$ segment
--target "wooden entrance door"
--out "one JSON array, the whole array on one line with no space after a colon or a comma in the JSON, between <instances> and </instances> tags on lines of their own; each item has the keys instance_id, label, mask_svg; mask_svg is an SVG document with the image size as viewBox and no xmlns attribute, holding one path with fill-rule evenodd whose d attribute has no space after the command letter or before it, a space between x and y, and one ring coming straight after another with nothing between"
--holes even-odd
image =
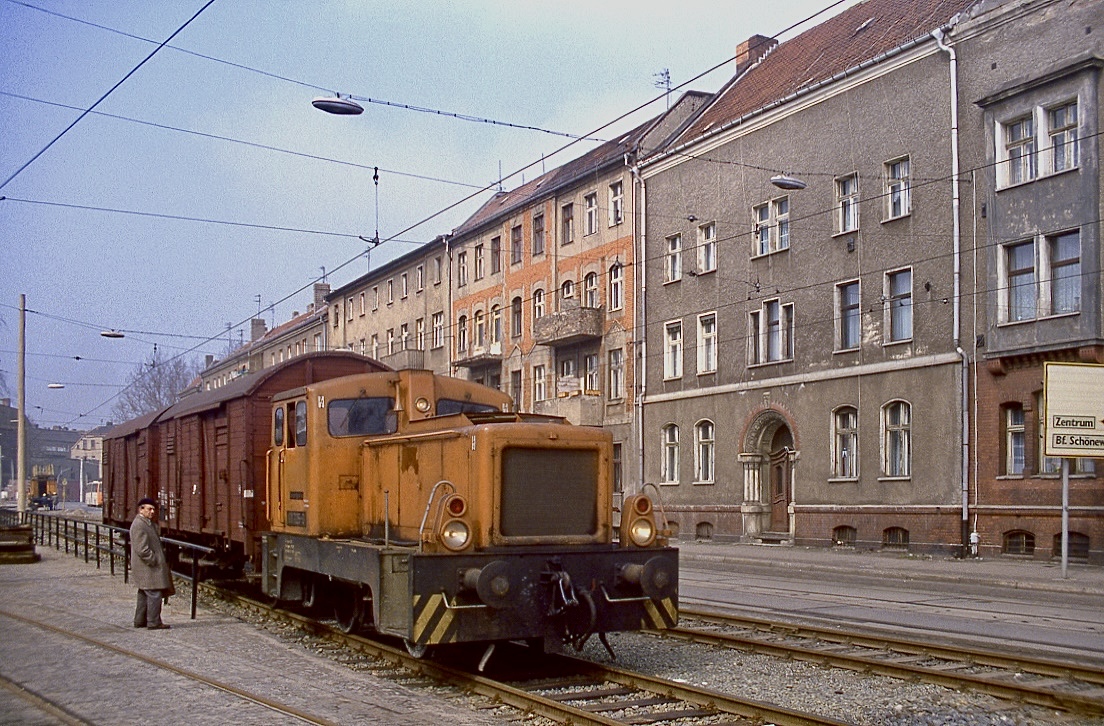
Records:
<instances>
[{"instance_id":1,"label":"wooden entrance door","mask_svg":"<svg viewBox=\"0 0 1104 726\"><path fill-rule=\"evenodd\" d=\"M770 530L773 532L788 533L790 529L790 524L788 508L791 498L790 462L789 449L785 448L779 451L772 452L770 462L770 483L771 499Z\"/></svg>"}]
</instances>

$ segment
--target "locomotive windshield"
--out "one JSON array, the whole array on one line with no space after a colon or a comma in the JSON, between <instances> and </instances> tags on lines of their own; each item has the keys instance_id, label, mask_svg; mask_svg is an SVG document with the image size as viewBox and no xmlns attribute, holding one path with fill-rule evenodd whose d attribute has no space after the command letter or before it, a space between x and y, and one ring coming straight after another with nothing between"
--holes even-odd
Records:
<instances>
[{"instance_id":1,"label":"locomotive windshield","mask_svg":"<svg viewBox=\"0 0 1104 726\"><path fill-rule=\"evenodd\" d=\"M336 437L374 435L394 433L397 429L397 419L394 409L394 400L389 397L375 397L371 398L343 399L331 400L328 406L328 427L330 435Z\"/></svg>"},{"instance_id":2,"label":"locomotive windshield","mask_svg":"<svg viewBox=\"0 0 1104 726\"><path fill-rule=\"evenodd\" d=\"M475 413L498 412L499 408L494 405L483 404L470 401L463 401L443 398L437 400L437 414L441 416L460 413Z\"/></svg>"}]
</instances>

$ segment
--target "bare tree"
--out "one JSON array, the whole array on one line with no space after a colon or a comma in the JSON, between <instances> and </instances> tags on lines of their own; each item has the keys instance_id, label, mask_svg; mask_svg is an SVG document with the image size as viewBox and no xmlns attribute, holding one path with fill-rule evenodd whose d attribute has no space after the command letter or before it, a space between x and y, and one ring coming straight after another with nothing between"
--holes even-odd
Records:
<instances>
[{"instance_id":1,"label":"bare tree","mask_svg":"<svg viewBox=\"0 0 1104 726\"><path fill-rule=\"evenodd\" d=\"M196 361L190 361L182 357L166 358L162 353L155 349L148 359L139 364L128 377L127 384L120 394L111 412L117 421L125 421L159 409L174 403L179 395L194 381L203 367Z\"/></svg>"}]
</instances>

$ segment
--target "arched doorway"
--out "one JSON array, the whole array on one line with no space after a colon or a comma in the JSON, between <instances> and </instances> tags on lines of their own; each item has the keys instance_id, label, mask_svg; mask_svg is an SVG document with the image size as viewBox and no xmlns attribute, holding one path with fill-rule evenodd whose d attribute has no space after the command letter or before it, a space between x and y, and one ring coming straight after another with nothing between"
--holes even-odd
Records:
<instances>
[{"instance_id":1,"label":"arched doorway","mask_svg":"<svg viewBox=\"0 0 1104 726\"><path fill-rule=\"evenodd\" d=\"M743 518L745 539L752 541L792 541L793 531L791 510L794 497L794 470L798 455L792 428L783 414L776 409L766 409L757 416L748 428L743 443L743 452L739 456L744 468L744 500L741 507Z\"/></svg>"}]
</instances>

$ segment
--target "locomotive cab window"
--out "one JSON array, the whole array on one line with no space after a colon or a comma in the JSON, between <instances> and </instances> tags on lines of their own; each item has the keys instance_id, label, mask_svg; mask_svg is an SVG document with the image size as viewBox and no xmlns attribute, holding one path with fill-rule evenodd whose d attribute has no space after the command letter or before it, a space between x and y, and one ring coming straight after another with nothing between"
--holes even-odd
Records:
<instances>
[{"instance_id":1,"label":"locomotive cab window","mask_svg":"<svg viewBox=\"0 0 1104 726\"><path fill-rule=\"evenodd\" d=\"M307 442L307 404L305 400L300 400L295 403L294 412L294 423L295 427L294 446L305 446Z\"/></svg>"},{"instance_id":2,"label":"locomotive cab window","mask_svg":"<svg viewBox=\"0 0 1104 726\"><path fill-rule=\"evenodd\" d=\"M376 397L372 398L338 399L328 403L328 429L330 435L336 437L388 434L397 431L397 420L392 397Z\"/></svg>"},{"instance_id":3,"label":"locomotive cab window","mask_svg":"<svg viewBox=\"0 0 1104 726\"><path fill-rule=\"evenodd\" d=\"M273 430L273 442L276 447L284 446L284 428L285 424L284 409L278 406L274 411Z\"/></svg>"},{"instance_id":4,"label":"locomotive cab window","mask_svg":"<svg viewBox=\"0 0 1104 726\"><path fill-rule=\"evenodd\" d=\"M465 401L450 399L439 399L437 402L437 415L441 416L462 413L489 413L498 412L498 407L491 405L478 403L470 401Z\"/></svg>"}]
</instances>

